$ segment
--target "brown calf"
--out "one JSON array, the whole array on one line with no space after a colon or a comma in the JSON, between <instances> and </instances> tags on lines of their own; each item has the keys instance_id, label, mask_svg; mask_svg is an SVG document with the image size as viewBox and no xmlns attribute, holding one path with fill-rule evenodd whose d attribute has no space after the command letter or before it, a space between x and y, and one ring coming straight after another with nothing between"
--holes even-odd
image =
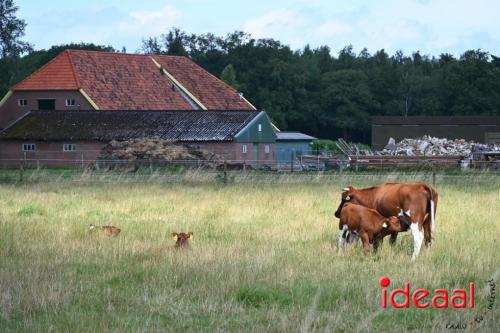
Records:
<instances>
[{"instance_id":1,"label":"brown calf","mask_svg":"<svg viewBox=\"0 0 500 333\"><path fill-rule=\"evenodd\" d=\"M92 224L89 225L89 230L93 230L97 228L101 228L107 236L118 235L121 231L121 229L113 226L99 226Z\"/></svg>"},{"instance_id":2,"label":"brown calf","mask_svg":"<svg viewBox=\"0 0 500 333\"><path fill-rule=\"evenodd\" d=\"M190 232L186 233L183 232L179 233L172 233L172 237L175 241L176 239L175 247L178 248L187 247L189 244L189 240L193 238L193 232Z\"/></svg>"},{"instance_id":3,"label":"brown calf","mask_svg":"<svg viewBox=\"0 0 500 333\"><path fill-rule=\"evenodd\" d=\"M356 232L360 237L362 241L365 254L369 254L370 244L374 244L374 249L377 249L379 241L388 235L402 231L402 226L398 217L394 216L387 218L383 216L375 210L359 205L348 203L346 203L343 207L340 213L338 247L340 248L344 245L345 239L345 235L347 231Z\"/></svg>"}]
</instances>

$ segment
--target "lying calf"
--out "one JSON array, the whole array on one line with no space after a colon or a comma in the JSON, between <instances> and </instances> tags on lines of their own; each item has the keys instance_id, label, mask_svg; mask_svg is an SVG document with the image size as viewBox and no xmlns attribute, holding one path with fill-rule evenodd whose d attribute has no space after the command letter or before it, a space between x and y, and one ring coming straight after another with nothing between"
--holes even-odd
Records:
<instances>
[{"instance_id":1,"label":"lying calf","mask_svg":"<svg viewBox=\"0 0 500 333\"><path fill-rule=\"evenodd\" d=\"M179 233L172 233L172 237L175 241L176 239L175 247L178 248L186 247L189 245L189 241L193 236L193 232L190 232L186 233L183 232Z\"/></svg>"},{"instance_id":2,"label":"lying calf","mask_svg":"<svg viewBox=\"0 0 500 333\"><path fill-rule=\"evenodd\" d=\"M370 244L374 244L375 251L378 246L378 242L388 235L403 231L402 230L402 226L398 217L394 216L387 218L383 216L375 210L362 206L350 203L346 203L342 209L340 215L338 248L342 248L345 242L345 236L348 230L351 234L356 233L361 238L365 254L369 254Z\"/></svg>"},{"instance_id":3,"label":"lying calf","mask_svg":"<svg viewBox=\"0 0 500 333\"><path fill-rule=\"evenodd\" d=\"M121 231L121 229L113 226L100 226L92 224L89 225L89 230L91 230L91 231L97 228L98 228L102 229L107 236L118 235Z\"/></svg>"}]
</instances>

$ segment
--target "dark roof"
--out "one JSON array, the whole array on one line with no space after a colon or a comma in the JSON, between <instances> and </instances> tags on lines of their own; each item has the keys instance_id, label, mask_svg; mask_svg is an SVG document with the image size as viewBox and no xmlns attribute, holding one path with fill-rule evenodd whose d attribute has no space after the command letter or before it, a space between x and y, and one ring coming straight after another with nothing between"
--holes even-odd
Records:
<instances>
[{"instance_id":1,"label":"dark roof","mask_svg":"<svg viewBox=\"0 0 500 333\"><path fill-rule=\"evenodd\" d=\"M231 141L240 130L259 114L259 111L31 111L0 133L0 140L32 140L47 141L78 140L107 141L146 137L157 137L168 140L189 142L196 141Z\"/></svg>"},{"instance_id":2,"label":"dark roof","mask_svg":"<svg viewBox=\"0 0 500 333\"><path fill-rule=\"evenodd\" d=\"M285 132L281 131L276 133L278 142L279 140L284 141L282 140L293 141L307 141L316 140L316 138L299 132Z\"/></svg>"},{"instance_id":3,"label":"dark roof","mask_svg":"<svg viewBox=\"0 0 500 333\"><path fill-rule=\"evenodd\" d=\"M496 116L449 116L451 117L443 116L411 116L407 117L397 116L374 116L372 119L372 124L377 125L485 125L500 124L500 117Z\"/></svg>"},{"instance_id":4,"label":"dark roof","mask_svg":"<svg viewBox=\"0 0 500 333\"><path fill-rule=\"evenodd\" d=\"M193 109L193 98L197 100L196 104L202 103L196 108L214 110L256 110L251 104L239 95L236 90L186 57L120 53L77 50L65 50L38 70L11 88L15 91L58 90L83 90L101 110L178 110Z\"/></svg>"}]
</instances>

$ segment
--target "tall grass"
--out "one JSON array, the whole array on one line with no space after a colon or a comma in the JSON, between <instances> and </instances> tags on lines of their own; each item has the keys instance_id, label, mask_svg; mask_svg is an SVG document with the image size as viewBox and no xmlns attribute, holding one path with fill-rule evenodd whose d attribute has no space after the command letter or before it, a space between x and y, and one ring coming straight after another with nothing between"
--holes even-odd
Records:
<instances>
[{"instance_id":1,"label":"tall grass","mask_svg":"<svg viewBox=\"0 0 500 333\"><path fill-rule=\"evenodd\" d=\"M412 246L411 237L402 234L394 248L385 243L377 254L365 258L359 246L355 246L342 253L336 251L337 220L332 216L339 202L339 189L349 183L363 186L400 178L397 174L380 177L329 179L329 184L319 181L309 184L270 184L265 182L223 185L218 184L126 183L94 183L63 181L0 185L0 331L117 331L178 331L284 332L305 331L366 332L447 331L444 326L450 322L467 322L485 308L488 291L485 282L493 276L500 282L499 221L500 205L500 178L493 177L486 182L468 178L438 183L439 200L436 239L432 250L424 249L416 262L409 262ZM416 288L465 288L471 280L477 284L476 309L381 310L378 278L388 274L395 288L409 281ZM194 238L188 250L175 250L169 234L181 231L194 231ZM499 300L478 327L485 331L495 331L500 321ZM123 230L119 236L109 238L98 232L92 233L86 229L89 223L118 226Z\"/></svg>"}]
</instances>

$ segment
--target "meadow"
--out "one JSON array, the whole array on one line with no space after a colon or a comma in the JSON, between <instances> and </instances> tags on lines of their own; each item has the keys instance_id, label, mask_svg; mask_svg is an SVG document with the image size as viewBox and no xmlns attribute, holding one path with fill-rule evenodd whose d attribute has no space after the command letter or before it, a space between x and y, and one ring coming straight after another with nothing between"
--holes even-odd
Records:
<instances>
[{"instance_id":1,"label":"meadow","mask_svg":"<svg viewBox=\"0 0 500 333\"><path fill-rule=\"evenodd\" d=\"M500 300L496 300L492 310L485 311L490 291L486 281L493 278L498 286L500 279L500 176L483 177L474 175L446 179L438 177L436 188L440 195L437 213L436 239L431 250L424 248L416 262L410 262L412 243L409 234L400 235L396 245L391 247L386 240L377 254L365 258L358 244L340 253L335 248L339 221L333 217L340 199L340 189L346 185L367 186L407 176L390 175L317 178L309 182L237 182L227 185L211 182L101 181L75 180L11 182L0 183L0 332L64 331L69 332L216 332L450 332L449 323L468 323L478 317L473 331L498 332L500 327ZM379 278L386 275L392 279L391 288L401 287L409 280L413 288L444 289L467 288L470 282L476 283L476 305L474 309L382 309ZM175 250L171 232L192 231L195 236L187 250ZM123 230L118 237L107 237L99 232L88 232L89 223L118 226Z\"/></svg>"}]
</instances>

